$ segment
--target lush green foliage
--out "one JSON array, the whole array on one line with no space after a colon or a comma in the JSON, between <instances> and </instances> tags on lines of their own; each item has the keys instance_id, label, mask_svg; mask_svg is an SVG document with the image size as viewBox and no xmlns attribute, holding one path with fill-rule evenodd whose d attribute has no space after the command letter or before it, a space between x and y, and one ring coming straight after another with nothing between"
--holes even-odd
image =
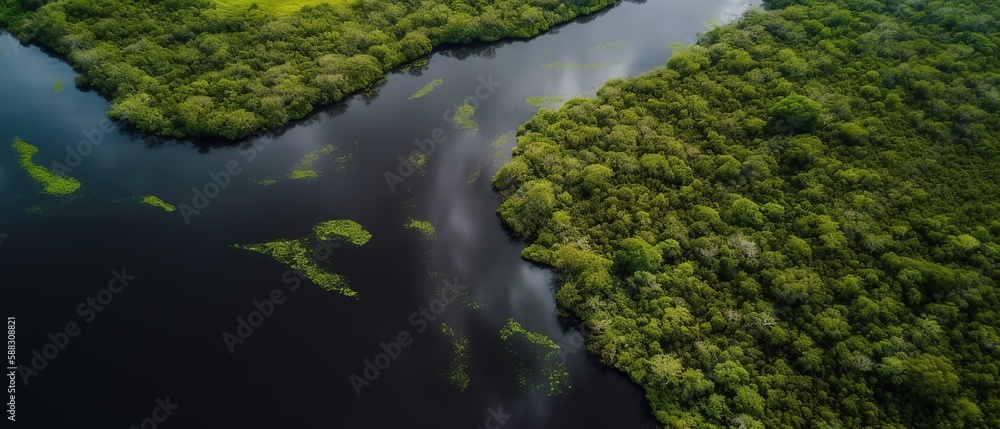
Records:
<instances>
[{"instance_id":1,"label":"lush green foliage","mask_svg":"<svg viewBox=\"0 0 1000 429\"><path fill-rule=\"evenodd\" d=\"M443 80L439 78L436 78L424 86L416 92L409 97L409 99L416 99L424 96L428 94L435 89L439 85L443 84Z\"/></svg>"},{"instance_id":2,"label":"lush green foliage","mask_svg":"<svg viewBox=\"0 0 1000 429\"><path fill-rule=\"evenodd\" d=\"M468 339L448 325L442 322L441 327L441 332L451 338L452 342L452 348L455 355L454 359L444 376L457 388L461 391L465 391L471 382L467 371L469 363L468 347L469 343Z\"/></svg>"},{"instance_id":3,"label":"lush green foliage","mask_svg":"<svg viewBox=\"0 0 1000 429\"><path fill-rule=\"evenodd\" d=\"M170 204L165 202L160 198L156 196L152 195L145 195L141 201L142 203L161 208L167 212L172 212L176 210L176 207Z\"/></svg>"},{"instance_id":4,"label":"lush green foliage","mask_svg":"<svg viewBox=\"0 0 1000 429\"><path fill-rule=\"evenodd\" d=\"M42 166L35 164L32 160L33 156L38 152L38 148L24 141L19 138L15 138L12 144L12 148L19 154L19 161L21 166L27 171L29 175L43 186L43 192L52 195L60 196L75 192L82 184L73 177L57 174Z\"/></svg>"},{"instance_id":5,"label":"lush green foliage","mask_svg":"<svg viewBox=\"0 0 1000 429\"><path fill-rule=\"evenodd\" d=\"M233 10L237 11L252 8L256 8L279 15L286 15L291 14L300 10L306 6L314 6L329 3L338 3L346 0L211 0L220 9Z\"/></svg>"},{"instance_id":6,"label":"lush green foliage","mask_svg":"<svg viewBox=\"0 0 1000 429\"><path fill-rule=\"evenodd\" d=\"M68 59L82 75L78 83L90 85L112 101L111 118L126 120L145 132L168 136L217 136L237 138L305 116L317 106L331 103L381 80L389 70L429 54L434 45L496 40L507 37L529 37L578 15L597 11L614 3L610 0L506 0L495 2L473 2L465 0L394 1L362 0L306 7L290 15L279 16L258 8L218 9L208 0L0 0L0 27L8 27L23 40L36 40Z\"/></svg>"},{"instance_id":7,"label":"lush green foliage","mask_svg":"<svg viewBox=\"0 0 1000 429\"><path fill-rule=\"evenodd\" d=\"M637 78L609 82L594 99L572 99L557 111L543 110L520 130L514 160L495 175L493 183L504 199L498 211L514 232L532 240L522 255L557 268L563 278L556 296L562 310L585 321L591 330L588 348L644 386L657 418L669 428L831 428L1000 428L1000 267L1000 179L997 168L1000 145L1000 75L995 64L1000 50L1000 1L806 1L784 0L706 33L698 44L672 56L666 67Z\"/></svg>"}]
</instances>

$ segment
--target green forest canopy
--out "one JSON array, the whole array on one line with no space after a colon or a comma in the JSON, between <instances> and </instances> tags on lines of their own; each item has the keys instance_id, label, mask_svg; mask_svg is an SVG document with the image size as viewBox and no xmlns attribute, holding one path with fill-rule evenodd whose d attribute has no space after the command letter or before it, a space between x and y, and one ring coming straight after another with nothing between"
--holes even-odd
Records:
<instances>
[{"instance_id":1,"label":"green forest canopy","mask_svg":"<svg viewBox=\"0 0 1000 429\"><path fill-rule=\"evenodd\" d=\"M588 348L644 386L657 419L670 428L1000 428L1000 301L996 282L1000 276L1000 176L998 172L1000 88L1000 1L785 0L768 2L769 11L750 11L741 21L709 31L696 45L670 59L666 67L636 78L610 81L593 99L573 99L558 110L543 110L520 129L514 160L495 175L493 185L504 198L498 212L514 232L530 240L523 257L555 267L561 276L557 297L561 311L585 321L593 333Z\"/></svg>"},{"instance_id":2,"label":"green forest canopy","mask_svg":"<svg viewBox=\"0 0 1000 429\"><path fill-rule=\"evenodd\" d=\"M129 122L144 132L171 137L221 136L232 139L244 137L262 129L278 127L383 79L389 70L429 54L439 44L497 40L508 37L529 37L581 14L591 13L612 5L613 0L505 0L490 2L459 0L360 0L308 6L294 13L277 15L257 7L238 9L219 7L209 0L0 0L0 28L6 27L24 41L36 41L65 56L79 73L78 83L91 86L111 100L110 117Z\"/></svg>"}]
</instances>

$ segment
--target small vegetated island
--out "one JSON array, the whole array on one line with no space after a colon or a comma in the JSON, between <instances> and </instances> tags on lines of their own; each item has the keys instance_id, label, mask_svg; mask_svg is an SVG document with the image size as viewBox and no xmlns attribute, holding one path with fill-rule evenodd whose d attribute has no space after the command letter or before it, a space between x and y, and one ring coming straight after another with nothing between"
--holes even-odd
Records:
<instances>
[{"instance_id":1,"label":"small vegetated island","mask_svg":"<svg viewBox=\"0 0 1000 429\"><path fill-rule=\"evenodd\" d=\"M520 129L514 160L495 175L493 185L504 198L498 212L512 230L530 241L522 256L555 267L561 275L557 298L561 311L585 321L591 333L588 349L644 386L657 419L670 428L1000 428L1000 215L1000 70L1000 1L933 1L774 0L733 24L712 29L693 47L672 57L665 67L636 78L609 81L593 99L573 99L557 110L544 110Z\"/></svg>"},{"instance_id":2,"label":"small vegetated island","mask_svg":"<svg viewBox=\"0 0 1000 429\"><path fill-rule=\"evenodd\" d=\"M212 0L0 0L0 28L6 28L23 41L36 41L64 56L80 74L77 83L93 87L111 101L110 117L129 122L144 132L171 137L219 136L232 139L244 137L258 130L278 127L379 81L393 68L429 54L433 47L444 43L464 43L533 36L561 22L608 7L613 0L503 0L492 2L471 2L463 0L390 1L386 0Z\"/></svg>"}]
</instances>

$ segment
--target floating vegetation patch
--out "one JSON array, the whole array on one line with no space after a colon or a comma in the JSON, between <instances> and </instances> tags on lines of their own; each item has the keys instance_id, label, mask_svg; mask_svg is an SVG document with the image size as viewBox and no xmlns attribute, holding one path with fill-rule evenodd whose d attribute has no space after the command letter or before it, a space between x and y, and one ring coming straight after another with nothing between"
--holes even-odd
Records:
<instances>
[{"instance_id":1,"label":"floating vegetation patch","mask_svg":"<svg viewBox=\"0 0 1000 429\"><path fill-rule=\"evenodd\" d=\"M425 85L419 90L410 96L409 99L416 99L422 97L426 95L435 89L439 85L443 84L443 79L437 78Z\"/></svg>"},{"instance_id":2,"label":"floating vegetation patch","mask_svg":"<svg viewBox=\"0 0 1000 429\"><path fill-rule=\"evenodd\" d=\"M597 45L591 48L591 50L598 50L614 48L623 48L628 46L630 42L627 40L621 40L623 41L610 42Z\"/></svg>"},{"instance_id":3,"label":"floating vegetation patch","mask_svg":"<svg viewBox=\"0 0 1000 429\"><path fill-rule=\"evenodd\" d=\"M563 102L565 98L561 96L529 96L525 101L526 104L535 107L540 107L546 104L555 104Z\"/></svg>"},{"instance_id":4,"label":"floating vegetation patch","mask_svg":"<svg viewBox=\"0 0 1000 429\"><path fill-rule=\"evenodd\" d=\"M466 130L476 130L480 127L477 122L473 117L475 110L473 106L467 103L465 103L458 107L453 119L455 127Z\"/></svg>"},{"instance_id":5,"label":"floating vegetation patch","mask_svg":"<svg viewBox=\"0 0 1000 429\"><path fill-rule=\"evenodd\" d=\"M492 140L490 144L495 148L502 148L506 146L509 140L510 132L504 133L498 136Z\"/></svg>"},{"instance_id":6,"label":"floating vegetation patch","mask_svg":"<svg viewBox=\"0 0 1000 429\"><path fill-rule=\"evenodd\" d=\"M360 246L368 242L372 236L357 223L349 220L332 220L319 223L313 227L314 236L298 239L279 239L264 243L244 245L237 244L233 247L269 255L277 261L300 273L315 284L326 290L339 292L345 296L357 299L358 293L350 288L345 278L338 274L329 272L319 265L324 258L319 261L314 250L318 246L312 243L327 241L343 237L347 242Z\"/></svg>"},{"instance_id":7,"label":"floating vegetation patch","mask_svg":"<svg viewBox=\"0 0 1000 429\"><path fill-rule=\"evenodd\" d=\"M367 243L373 236L359 224L351 220L332 220L321 222L313 227L313 231L316 237L322 240L333 240L341 238L357 246L361 246Z\"/></svg>"},{"instance_id":8,"label":"floating vegetation patch","mask_svg":"<svg viewBox=\"0 0 1000 429\"><path fill-rule=\"evenodd\" d=\"M53 86L54 92L55 94L59 94L63 89L63 85L61 81L57 79L54 83Z\"/></svg>"},{"instance_id":9,"label":"floating vegetation patch","mask_svg":"<svg viewBox=\"0 0 1000 429\"><path fill-rule=\"evenodd\" d=\"M300 161L293 166L287 177L292 180L308 178L313 179L318 178L318 173L313 169L313 165L319 158L319 154L321 150L316 150L307 154L300 159Z\"/></svg>"},{"instance_id":10,"label":"floating vegetation patch","mask_svg":"<svg viewBox=\"0 0 1000 429\"><path fill-rule=\"evenodd\" d=\"M277 180L273 178L268 177L263 179L257 180L254 182L256 183L263 186L272 186L276 184Z\"/></svg>"},{"instance_id":11,"label":"floating vegetation patch","mask_svg":"<svg viewBox=\"0 0 1000 429\"><path fill-rule=\"evenodd\" d=\"M491 307L476 300L465 290L455 287L449 287L449 283L445 279L445 286L437 286L436 291L439 296L445 296L445 294L454 294L455 297L453 302L458 302L462 307L472 309L479 310L491 308ZM432 278L437 276L433 274L439 275L442 273L430 273Z\"/></svg>"},{"instance_id":12,"label":"floating vegetation patch","mask_svg":"<svg viewBox=\"0 0 1000 429\"><path fill-rule=\"evenodd\" d=\"M619 62L615 62L591 64L572 64L557 62L550 62L542 65L542 68L550 70L591 70L616 65L621 63Z\"/></svg>"},{"instance_id":13,"label":"floating vegetation patch","mask_svg":"<svg viewBox=\"0 0 1000 429\"><path fill-rule=\"evenodd\" d=\"M461 391L465 391L471 382L467 371L469 364L468 348L469 342L465 336L457 332L447 324L441 323L441 332L451 338L452 342L452 348L455 356L448 370L444 375L453 385Z\"/></svg>"},{"instance_id":14,"label":"floating vegetation patch","mask_svg":"<svg viewBox=\"0 0 1000 429\"><path fill-rule=\"evenodd\" d=\"M176 210L175 206L165 202L160 198L156 196L152 195L143 196L142 203L161 208L167 212L172 212Z\"/></svg>"},{"instance_id":15,"label":"floating vegetation patch","mask_svg":"<svg viewBox=\"0 0 1000 429\"><path fill-rule=\"evenodd\" d=\"M424 238L428 238L434 235L436 231L432 224L428 221L417 220L410 218L412 219L408 219L404 226L408 228L415 229L419 231L423 234Z\"/></svg>"},{"instance_id":16,"label":"floating vegetation patch","mask_svg":"<svg viewBox=\"0 0 1000 429\"><path fill-rule=\"evenodd\" d=\"M38 148L24 141L19 138L15 138L12 144L13 149L20 155L20 165L27 171L29 175L43 186L43 192L52 195L60 196L69 194L75 192L82 184L73 177L56 174L42 166L36 164L32 161L32 157L38 152Z\"/></svg>"},{"instance_id":17,"label":"floating vegetation patch","mask_svg":"<svg viewBox=\"0 0 1000 429\"><path fill-rule=\"evenodd\" d=\"M421 152L417 152L408 157L407 161L413 168L417 173L417 174L422 176L426 171L426 165L428 160L428 156Z\"/></svg>"},{"instance_id":18,"label":"floating vegetation patch","mask_svg":"<svg viewBox=\"0 0 1000 429\"><path fill-rule=\"evenodd\" d=\"M547 395L552 396L559 394L570 387L569 375L565 363L559 360L560 346L546 336L526 330L511 317L500 331L501 338L506 341L518 335L524 338L530 348L537 351L538 360L542 377L539 377L529 370L524 356L520 356L517 378L519 384L527 393L545 391Z\"/></svg>"},{"instance_id":19,"label":"floating vegetation patch","mask_svg":"<svg viewBox=\"0 0 1000 429\"><path fill-rule=\"evenodd\" d=\"M471 190L474 186L479 180L484 166L480 163L474 171L470 175L467 180L467 185Z\"/></svg>"},{"instance_id":20,"label":"floating vegetation patch","mask_svg":"<svg viewBox=\"0 0 1000 429\"><path fill-rule=\"evenodd\" d=\"M304 156L292 167L291 171L287 174L287 178L292 180L301 179L314 179L319 177L319 173L314 168L315 163L320 160L321 155L330 155L337 151L338 147L334 143L329 143L316 150L308 153ZM340 156L333 161L336 163L344 163L353 159L354 152ZM262 185L269 186L277 182L269 178L264 180L257 182ZM334 170L340 173L344 171L343 165Z\"/></svg>"}]
</instances>

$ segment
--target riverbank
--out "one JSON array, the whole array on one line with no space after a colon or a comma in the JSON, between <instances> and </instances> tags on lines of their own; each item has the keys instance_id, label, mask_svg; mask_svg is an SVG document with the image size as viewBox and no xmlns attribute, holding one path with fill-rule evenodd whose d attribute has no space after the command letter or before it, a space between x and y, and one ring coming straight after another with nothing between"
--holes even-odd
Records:
<instances>
[{"instance_id":1,"label":"riverbank","mask_svg":"<svg viewBox=\"0 0 1000 429\"><path fill-rule=\"evenodd\" d=\"M967 1L942 3L820 2L773 1L773 11L752 11L735 24L718 27L660 69L637 78L611 80L591 99L572 99L558 110L543 110L520 129L514 160L495 175L492 183L504 200L498 212L508 226L530 241L523 257L555 268L561 276L557 297L561 311L583 320L591 333L587 348L643 385L658 420L668 427L1000 427L997 317L1000 246L1000 182L995 175L1000 136L994 48L1000 43L1000 7Z\"/></svg>"},{"instance_id":2,"label":"riverbank","mask_svg":"<svg viewBox=\"0 0 1000 429\"><path fill-rule=\"evenodd\" d=\"M82 3L69 0L57 0L40 7L30 0L0 0L0 24L23 41L42 44L68 61L80 74L76 83L94 89L111 101L109 116L135 126L140 132L169 137L220 137L238 139L266 129L274 129L382 81L391 70L426 56L438 45L533 37L554 25L612 6L612 0L589 0L571 3L513 0L481 6L458 0L436 0L430 3L350 2L307 6L291 14L277 14L258 8L217 8L213 2L192 0L166 2L99 0Z\"/></svg>"}]
</instances>

